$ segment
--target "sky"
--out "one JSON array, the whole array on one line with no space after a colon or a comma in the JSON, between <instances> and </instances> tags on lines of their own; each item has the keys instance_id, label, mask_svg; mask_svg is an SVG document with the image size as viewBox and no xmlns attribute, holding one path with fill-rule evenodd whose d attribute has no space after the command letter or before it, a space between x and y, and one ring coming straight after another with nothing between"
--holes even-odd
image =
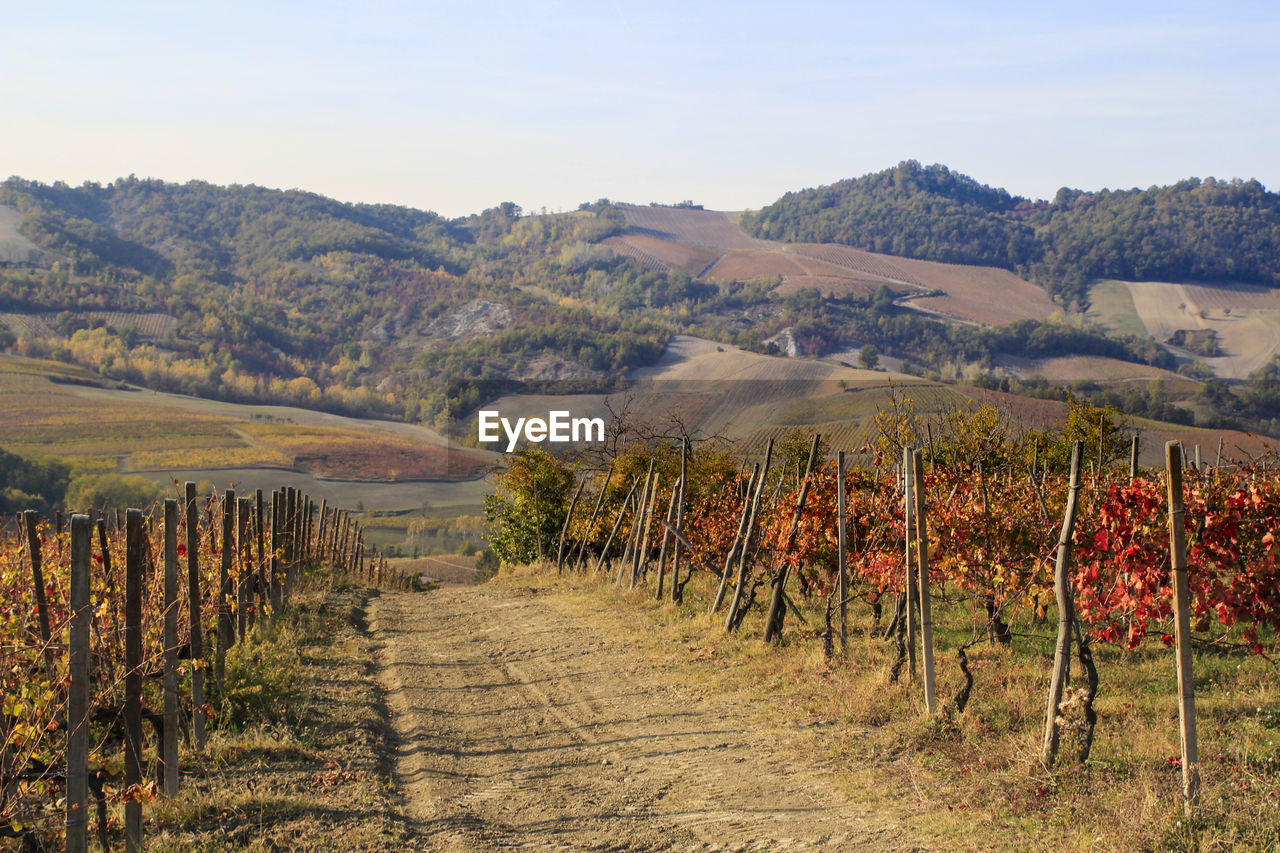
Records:
<instances>
[{"instance_id":1,"label":"sky","mask_svg":"<svg viewBox=\"0 0 1280 853\"><path fill-rule=\"evenodd\" d=\"M599 198L638 203L691 201L724 211L763 207L784 193L886 169L905 159L941 164L1018 195L1049 199L1063 186L1089 190L1167 184L1187 177L1252 178L1280 190L1280 5L1271 0L1250 3L1102 2L697 2L483 2L71 3L0 0L0 174L73 184L129 176L305 189L345 201L398 203L457 217L513 200L527 211L568 210Z\"/></svg>"}]
</instances>

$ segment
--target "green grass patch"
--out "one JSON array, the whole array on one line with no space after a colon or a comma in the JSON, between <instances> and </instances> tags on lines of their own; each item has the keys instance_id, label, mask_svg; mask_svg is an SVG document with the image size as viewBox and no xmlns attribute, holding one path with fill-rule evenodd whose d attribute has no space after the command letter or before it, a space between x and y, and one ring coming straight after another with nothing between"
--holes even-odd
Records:
<instances>
[{"instance_id":1,"label":"green grass patch","mask_svg":"<svg viewBox=\"0 0 1280 853\"><path fill-rule=\"evenodd\" d=\"M1088 318L1115 332L1149 338L1149 334L1136 309L1130 290L1123 281L1105 280L1099 282L1092 287L1089 294L1090 306L1086 314Z\"/></svg>"}]
</instances>

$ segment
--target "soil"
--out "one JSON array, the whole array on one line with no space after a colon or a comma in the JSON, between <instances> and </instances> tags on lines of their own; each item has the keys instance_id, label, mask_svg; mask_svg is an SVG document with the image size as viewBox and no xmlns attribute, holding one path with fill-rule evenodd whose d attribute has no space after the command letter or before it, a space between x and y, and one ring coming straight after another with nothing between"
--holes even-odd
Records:
<instances>
[{"instance_id":1,"label":"soil","mask_svg":"<svg viewBox=\"0 0 1280 853\"><path fill-rule=\"evenodd\" d=\"M645 660L632 645L570 607L555 591L487 585L479 587L448 587L426 593L383 592L371 598L366 611L393 731L394 771L410 826L404 847L469 852L506 849L628 851L920 850L893 816L850 800L817 768L796 757L747 703L684 684Z\"/></svg>"}]
</instances>

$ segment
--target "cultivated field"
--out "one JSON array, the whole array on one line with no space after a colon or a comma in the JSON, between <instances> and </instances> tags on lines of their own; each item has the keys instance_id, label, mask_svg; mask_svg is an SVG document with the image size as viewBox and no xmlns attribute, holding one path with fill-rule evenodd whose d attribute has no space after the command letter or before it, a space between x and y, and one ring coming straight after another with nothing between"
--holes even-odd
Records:
<instances>
[{"instance_id":1,"label":"cultivated field","mask_svg":"<svg viewBox=\"0 0 1280 853\"><path fill-rule=\"evenodd\" d=\"M0 447L19 453L62 457L97 472L137 472L156 482L210 479L265 489L289 484L318 497L362 503L369 509L421 511L424 506L477 507L485 490L481 476L496 454L448 447L446 439L435 431L411 424L356 419L290 407L235 404L155 392L102 386L103 379L82 369L52 362L0 356Z\"/></svg>"},{"instance_id":2,"label":"cultivated field","mask_svg":"<svg viewBox=\"0 0 1280 853\"><path fill-rule=\"evenodd\" d=\"M1003 356L997 359L997 364L1022 379L1039 376L1056 383L1091 381L1107 387L1160 380L1169 391L1191 391L1201 387L1202 383L1165 369L1099 356L1081 356L1035 359Z\"/></svg>"},{"instance_id":3,"label":"cultivated field","mask_svg":"<svg viewBox=\"0 0 1280 853\"><path fill-rule=\"evenodd\" d=\"M159 313L143 313L92 311L79 311L74 313L92 325L104 325L121 332L133 327L144 339L158 340L177 328L178 320L171 316ZM17 313L0 313L0 321L18 335L33 338L59 338L63 336L51 328L47 322L55 315L48 313L25 314Z\"/></svg>"},{"instance_id":4,"label":"cultivated field","mask_svg":"<svg viewBox=\"0 0 1280 853\"><path fill-rule=\"evenodd\" d=\"M905 259L832 244L791 244L752 238L739 227L731 214L693 209L620 205L631 229L606 243L617 252L637 259L649 269L664 271L679 270L706 281L782 279L778 292L787 293L802 289L817 289L827 295L867 297L884 285L901 295L922 294L903 304L924 312L967 322L997 325L1021 319L1047 319L1058 310L1042 289L1007 271L988 267L955 265ZM939 290L942 295L924 295Z\"/></svg>"},{"instance_id":5,"label":"cultivated field","mask_svg":"<svg viewBox=\"0 0 1280 853\"><path fill-rule=\"evenodd\" d=\"M604 243L620 254L636 258L648 269L661 272L680 271L696 277L718 260L724 253L717 249L684 244L641 234L629 234L624 237L611 237Z\"/></svg>"},{"instance_id":6,"label":"cultivated field","mask_svg":"<svg viewBox=\"0 0 1280 853\"><path fill-rule=\"evenodd\" d=\"M739 250L726 253L703 273L703 278L713 281L745 280L776 277L794 278L808 276L808 272L785 252L776 250Z\"/></svg>"},{"instance_id":7,"label":"cultivated field","mask_svg":"<svg viewBox=\"0 0 1280 853\"><path fill-rule=\"evenodd\" d=\"M1132 298L1134 312L1140 320L1146 333L1163 344L1178 330L1208 329L1216 332L1224 355L1210 358L1173 350L1184 358L1203 361L1219 376L1226 378L1244 378L1262 367L1280 352L1280 292L1249 285L1199 285L1153 282L1107 283L1103 297L1113 302L1121 298L1112 292L1116 284L1123 285ZM1112 327L1121 329L1127 322L1121 318ZM1118 314L1122 318L1127 316L1123 310Z\"/></svg>"},{"instance_id":8,"label":"cultivated field","mask_svg":"<svg viewBox=\"0 0 1280 853\"><path fill-rule=\"evenodd\" d=\"M895 259L895 263L929 288L945 291L945 295L926 297L913 300L915 306L961 319L991 325L1001 325L1021 319L1045 320L1060 312L1042 288L1020 278L1009 271L989 267L948 264L908 259Z\"/></svg>"},{"instance_id":9,"label":"cultivated field","mask_svg":"<svg viewBox=\"0 0 1280 853\"><path fill-rule=\"evenodd\" d=\"M645 206L618 204L617 208L623 212L633 232L689 245L733 249L771 248L779 244L749 236L737 223L737 214L699 209L658 206Z\"/></svg>"}]
</instances>

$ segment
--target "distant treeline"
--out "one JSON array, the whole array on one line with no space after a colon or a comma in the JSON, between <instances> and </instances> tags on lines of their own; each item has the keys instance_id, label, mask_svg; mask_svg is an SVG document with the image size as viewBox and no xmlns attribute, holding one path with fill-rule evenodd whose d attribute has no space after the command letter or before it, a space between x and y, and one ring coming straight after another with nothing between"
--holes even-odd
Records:
<instances>
[{"instance_id":1,"label":"distant treeline","mask_svg":"<svg viewBox=\"0 0 1280 853\"><path fill-rule=\"evenodd\" d=\"M938 165L924 166L913 160L875 174L793 193L743 218L744 228L759 237L798 242L836 242L871 251L943 262L990 265L1010 269L1042 283L1066 300L1083 304L1086 283L1098 278L1134 280L1228 280L1280 285L1280 197L1253 180L1186 179L1168 187L1091 192L1062 188L1052 202L1025 200Z\"/></svg>"}]
</instances>

